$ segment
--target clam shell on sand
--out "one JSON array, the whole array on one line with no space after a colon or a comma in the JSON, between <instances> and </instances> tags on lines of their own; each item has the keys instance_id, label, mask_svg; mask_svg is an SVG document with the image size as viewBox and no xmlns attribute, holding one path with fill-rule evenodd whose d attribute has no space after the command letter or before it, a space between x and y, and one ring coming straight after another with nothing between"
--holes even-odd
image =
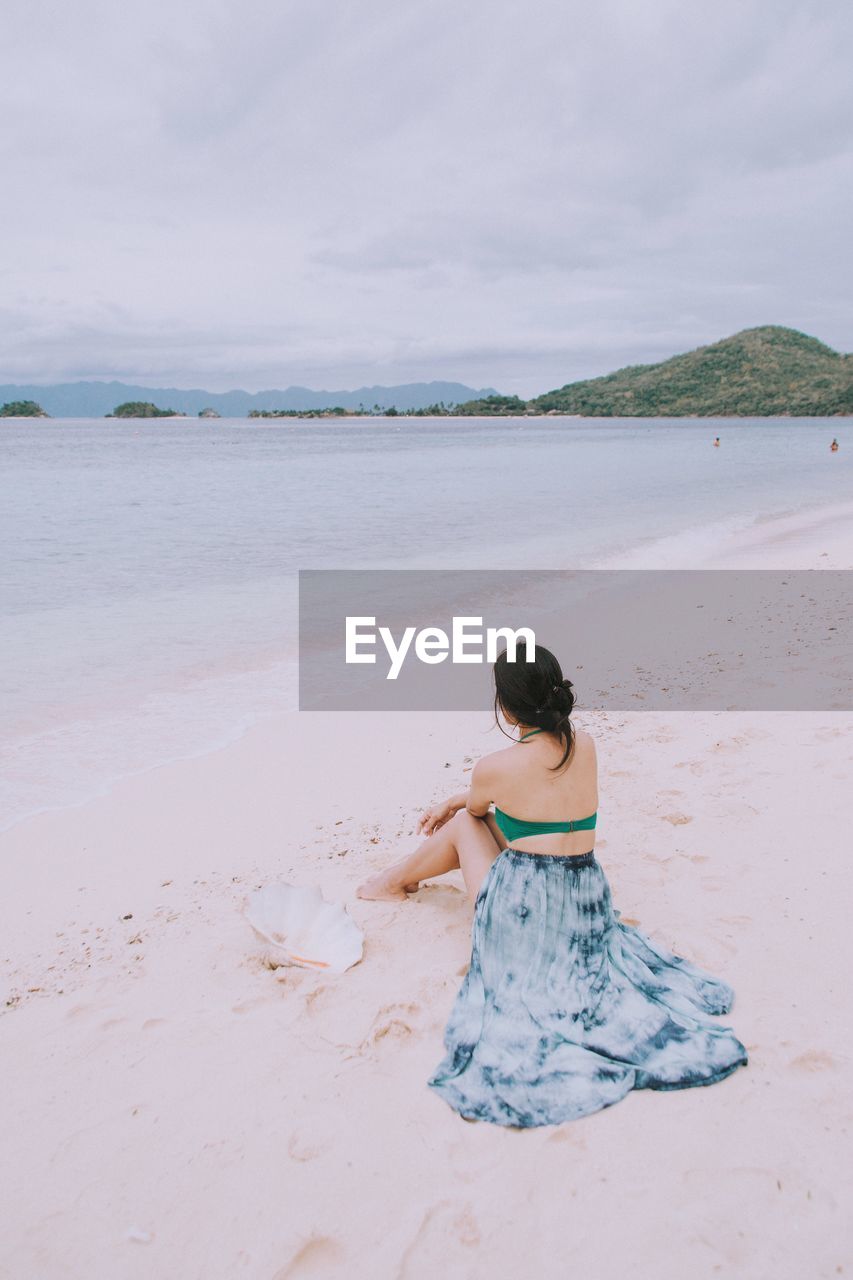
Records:
<instances>
[{"instance_id":1,"label":"clam shell on sand","mask_svg":"<svg viewBox=\"0 0 853 1280\"><path fill-rule=\"evenodd\" d=\"M277 962L342 973L361 960L363 951L363 934L342 905L325 902L319 887L298 887L287 884L273 884L260 889L251 896L246 913L247 919L257 934L269 944Z\"/></svg>"}]
</instances>

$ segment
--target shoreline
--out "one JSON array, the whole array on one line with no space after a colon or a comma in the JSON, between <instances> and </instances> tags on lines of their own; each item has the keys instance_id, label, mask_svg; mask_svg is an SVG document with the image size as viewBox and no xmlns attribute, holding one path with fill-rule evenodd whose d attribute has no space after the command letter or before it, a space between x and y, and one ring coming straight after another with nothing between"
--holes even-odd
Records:
<instances>
[{"instance_id":1,"label":"shoreline","mask_svg":"<svg viewBox=\"0 0 853 1280\"><path fill-rule=\"evenodd\" d=\"M595 568L676 569L853 569L853 504L809 505L799 510L762 513L698 525L681 533L667 536L607 557L596 564Z\"/></svg>"},{"instance_id":2,"label":"shoreline","mask_svg":"<svg viewBox=\"0 0 853 1280\"><path fill-rule=\"evenodd\" d=\"M845 424L853 421L853 414L811 415L776 414L758 415L586 415L550 411L542 413L496 414L432 414L403 410L393 414L381 413L377 415L353 412L338 414L322 411L290 412L252 415L205 417L200 414L161 414L135 418L122 415L79 416L42 414L18 416L0 415L0 424L6 421L18 424L33 422L117 423L195 422L199 424L230 423L296 422L347 423L354 421L376 424L384 422L393 425L401 420L406 421L440 422L446 420L457 422L509 422L570 420L593 424L634 423L647 425L653 423L702 425L708 423L719 422L729 425L747 424L760 426L765 423L818 424L834 422Z\"/></svg>"},{"instance_id":3,"label":"shoreline","mask_svg":"<svg viewBox=\"0 0 853 1280\"><path fill-rule=\"evenodd\" d=\"M785 511L708 523L683 532L645 542L593 561L582 567L596 569L804 569L853 569L853 502L833 505L813 505L796 512ZM111 793L112 789L127 779L223 750L238 742L259 725L288 712L295 713L295 704L280 711L258 711L259 694L253 695L254 710L246 710L239 719L220 726L215 735L190 748L180 748L138 768L129 769L87 785L85 793L72 800L58 799L38 806L0 826L0 837L39 816L74 809ZM281 672L290 670L293 660L288 656L279 663L267 661L261 669L225 668L217 676L228 684L236 679L254 680L269 671L278 697L282 697Z\"/></svg>"}]
</instances>

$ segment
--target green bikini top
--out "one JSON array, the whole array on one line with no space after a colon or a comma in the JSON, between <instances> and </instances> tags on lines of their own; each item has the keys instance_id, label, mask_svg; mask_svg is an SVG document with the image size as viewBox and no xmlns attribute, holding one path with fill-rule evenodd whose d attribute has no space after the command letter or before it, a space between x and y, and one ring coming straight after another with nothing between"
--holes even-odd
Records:
<instances>
[{"instance_id":1,"label":"green bikini top","mask_svg":"<svg viewBox=\"0 0 853 1280\"><path fill-rule=\"evenodd\" d=\"M495 816L497 823L505 838L509 841L529 836L552 833L568 833L581 830L592 830L596 827L597 812L585 818L566 822L550 821L528 821L512 817L495 806ZM537 729L523 735L521 742L545 730Z\"/></svg>"}]
</instances>

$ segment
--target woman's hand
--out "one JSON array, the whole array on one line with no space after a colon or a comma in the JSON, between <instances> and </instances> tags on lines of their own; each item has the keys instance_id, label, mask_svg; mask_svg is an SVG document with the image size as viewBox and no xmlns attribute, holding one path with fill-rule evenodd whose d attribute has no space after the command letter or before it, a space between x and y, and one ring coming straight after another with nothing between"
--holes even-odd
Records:
<instances>
[{"instance_id":1,"label":"woman's hand","mask_svg":"<svg viewBox=\"0 0 853 1280\"><path fill-rule=\"evenodd\" d=\"M438 830L450 820L458 810L464 806L465 798L459 803L459 796L455 796L439 805L432 807L423 813L418 823L418 831L427 836L431 835Z\"/></svg>"}]
</instances>

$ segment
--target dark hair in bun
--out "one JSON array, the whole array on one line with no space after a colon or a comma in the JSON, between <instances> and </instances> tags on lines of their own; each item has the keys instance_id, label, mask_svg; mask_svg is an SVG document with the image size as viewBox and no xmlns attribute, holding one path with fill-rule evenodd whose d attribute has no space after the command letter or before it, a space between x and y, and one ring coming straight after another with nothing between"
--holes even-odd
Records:
<instances>
[{"instance_id":1,"label":"dark hair in bun","mask_svg":"<svg viewBox=\"0 0 853 1280\"><path fill-rule=\"evenodd\" d=\"M556 769L562 768L570 758L574 745L574 733L570 718L575 701L572 682L564 678L559 662L551 652L537 644L535 648L535 658L528 663L526 645L518 644L516 652L516 662L509 662L506 651L499 654L493 669L495 684L495 716L500 726L499 715L501 711L519 723L539 728L560 738L565 743L565 752Z\"/></svg>"}]
</instances>

